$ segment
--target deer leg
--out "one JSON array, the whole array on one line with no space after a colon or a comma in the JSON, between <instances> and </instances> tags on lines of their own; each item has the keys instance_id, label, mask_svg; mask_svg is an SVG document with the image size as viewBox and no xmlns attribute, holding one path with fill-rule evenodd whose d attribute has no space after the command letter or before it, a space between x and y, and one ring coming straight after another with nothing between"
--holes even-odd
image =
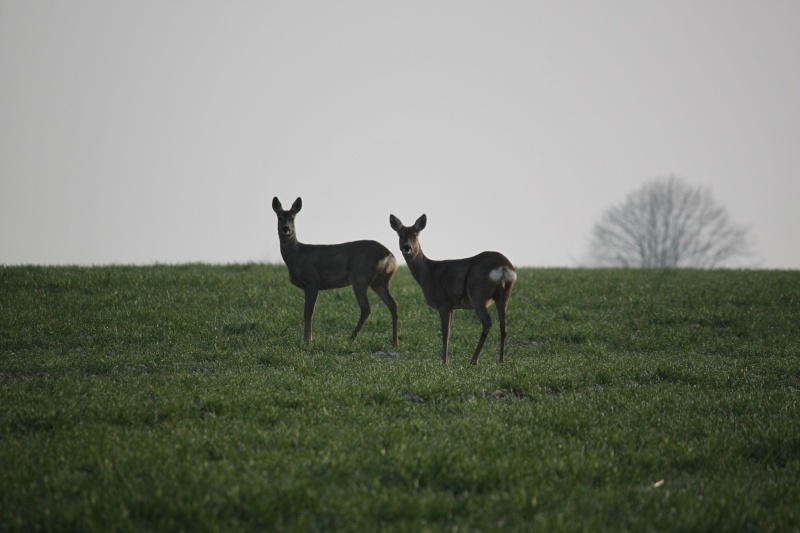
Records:
<instances>
[{"instance_id":1,"label":"deer leg","mask_svg":"<svg viewBox=\"0 0 800 533\"><path fill-rule=\"evenodd\" d=\"M492 325L492 321L487 308L484 304L479 304L474 308L481 322L482 326L482 331L475 351L471 363L473 365L477 365L482 348L487 338Z\"/></svg>"},{"instance_id":2,"label":"deer leg","mask_svg":"<svg viewBox=\"0 0 800 533\"><path fill-rule=\"evenodd\" d=\"M358 284L353 284L353 289L361 311L359 320L351 336L350 340L355 340L371 312L371 310L367 294L367 286Z\"/></svg>"},{"instance_id":3,"label":"deer leg","mask_svg":"<svg viewBox=\"0 0 800 533\"><path fill-rule=\"evenodd\" d=\"M499 363L504 363L504 355L507 332L507 325L506 308L507 300L505 301L500 301L496 302L500 330L500 348Z\"/></svg>"},{"instance_id":4,"label":"deer leg","mask_svg":"<svg viewBox=\"0 0 800 533\"><path fill-rule=\"evenodd\" d=\"M387 280L385 284L380 282L372 285L373 290L387 306L390 312L392 320L393 340L394 346L399 346L398 331L398 315L396 302L389 291L388 282Z\"/></svg>"},{"instance_id":5,"label":"deer leg","mask_svg":"<svg viewBox=\"0 0 800 533\"><path fill-rule=\"evenodd\" d=\"M310 342L312 338L312 320L319 289L313 287L305 289L304 323L304 341Z\"/></svg>"},{"instance_id":6,"label":"deer leg","mask_svg":"<svg viewBox=\"0 0 800 533\"><path fill-rule=\"evenodd\" d=\"M442 364L447 366L448 360L448 354L449 340L453 316L453 310L450 308L440 308L439 311L441 320L442 338L443 342L442 359Z\"/></svg>"},{"instance_id":7,"label":"deer leg","mask_svg":"<svg viewBox=\"0 0 800 533\"><path fill-rule=\"evenodd\" d=\"M500 348L499 363L503 363L507 333L507 306L511 295L511 291L513 287L513 283L506 285L499 293L496 302L498 317L500 324Z\"/></svg>"}]
</instances>

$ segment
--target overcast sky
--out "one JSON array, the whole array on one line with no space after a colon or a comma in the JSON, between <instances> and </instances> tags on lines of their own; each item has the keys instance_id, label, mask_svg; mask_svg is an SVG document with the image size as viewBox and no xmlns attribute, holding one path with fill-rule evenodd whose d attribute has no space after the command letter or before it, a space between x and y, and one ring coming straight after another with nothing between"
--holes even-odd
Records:
<instances>
[{"instance_id":1,"label":"overcast sky","mask_svg":"<svg viewBox=\"0 0 800 533\"><path fill-rule=\"evenodd\" d=\"M425 212L429 221L421 241L427 256L437 259L464 257L488 249L504 252L517 266L577 266L586 255L592 227L603 211L649 180L672 173L693 185L709 188L735 222L751 227L760 267L800 269L800 2L795 0L739 1L351 1L51 1L0 0L0 264L75 264L281 261L271 198L277 195L286 207L299 195L304 201L296 226L302 243L329 243L366 238L379 240L400 256L388 219L391 212L408 225Z\"/></svg>"}]
</instances>

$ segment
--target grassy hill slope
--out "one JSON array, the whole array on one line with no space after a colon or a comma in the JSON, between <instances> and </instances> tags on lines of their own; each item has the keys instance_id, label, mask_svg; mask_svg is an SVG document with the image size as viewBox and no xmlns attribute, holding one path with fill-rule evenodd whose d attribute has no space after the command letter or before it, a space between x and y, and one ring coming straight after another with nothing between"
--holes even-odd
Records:
<instances>
[{"instance_id":1,"label":"grassy hill slope","mask_svg":"<svg viewBox=\"0 0 800 533\"><path fill-rule=\"evenodd\" d=\"M506 364L497 365L498 333L494 327L477 368L468 364L481 327L471 310L456 312L449 367L440 366L439 322L405 267L400 270L392 288L400 307L400 348L392 348L389 312L372 293L373 313L356 342L347 341L359 314L351 289L323 292L318 300L312 344L302 343L302 292L290 285L284 266L264 265L140 267L0 267L0 530L360 530L648 530L783 531L800 529L800 272L522 269L509 306L509 345Z\"/></svg>"}]
</instances>

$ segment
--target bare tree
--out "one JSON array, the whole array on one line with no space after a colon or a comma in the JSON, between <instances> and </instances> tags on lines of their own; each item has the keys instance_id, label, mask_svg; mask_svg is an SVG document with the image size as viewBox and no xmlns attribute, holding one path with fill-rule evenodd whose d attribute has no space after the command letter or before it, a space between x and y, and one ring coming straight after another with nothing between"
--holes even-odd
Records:
<instances>
[{"instance_id":1,"label":"bare tree","mask_svg":"<svg viewBox=\"0 0 800 533\"><path fill-rule=\"evenodd\" d=\"M731 259L751 255L748 229L731 223L725 208L716 204L709 190L690 186L674 176L657 178L630 194L624 202L607 210L594 226L590 248L591 261L596 265L652 268L675 267L714 268Z\"/></svg>"}]
</instances>

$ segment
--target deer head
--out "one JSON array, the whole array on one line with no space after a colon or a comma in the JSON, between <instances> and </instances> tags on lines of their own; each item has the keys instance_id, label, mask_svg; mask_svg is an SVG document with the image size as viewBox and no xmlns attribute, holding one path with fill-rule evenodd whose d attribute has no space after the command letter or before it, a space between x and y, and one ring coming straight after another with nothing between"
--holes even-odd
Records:
<instances>
[{"instance_id":1,"label":"deer head","mask_svg":"<svg viewBox=\"0 0 800 533\"><path fill-rule=\"evenodd\" d=\"M413 226L409 227L404 226L400 220L395 215L390 215L390 225L397 233L399 237L399 247L405 258L412 258L418 255L421 250L418 238L419 233L426 227L427 218L424 214L416 220Z\"/></svg>"},{"instance_id":2,"label":"deer head","mask_svg":"<svg viewBox=\"0 0 800 533\"><path fill-rule=\"evenodd\" d=\"M281 203L277 197L273 197L272 207L278 218L278 227L279 239L282 241L289 240L295 237L295 226L294 222L296 214L302 209L302 201L300 197L297 198L293 204L290 210L283 210Z\"/></svg>"}]
</instances>

